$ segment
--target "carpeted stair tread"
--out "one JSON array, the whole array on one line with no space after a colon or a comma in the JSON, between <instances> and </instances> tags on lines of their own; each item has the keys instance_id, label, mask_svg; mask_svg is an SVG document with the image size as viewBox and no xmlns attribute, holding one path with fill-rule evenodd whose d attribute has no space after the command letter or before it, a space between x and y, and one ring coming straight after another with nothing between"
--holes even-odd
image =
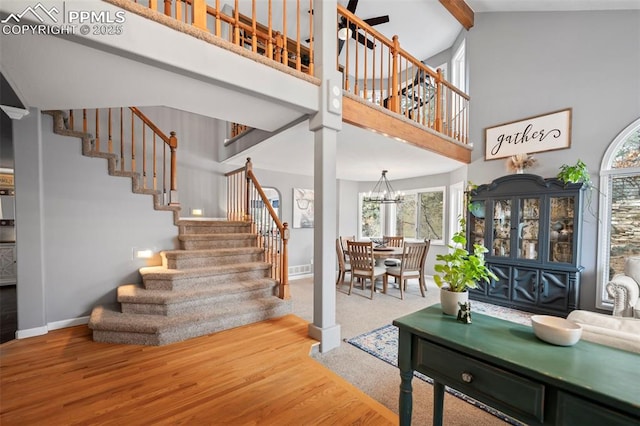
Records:
<instances>
[{"instance_id":1,"label":"carpeted stair tread","mask_svg":"<svg viewBox=\"0 0 640 426\"><path fill-rule=\"evenodd\" d=\"M193 227L202 226L249 226L251 223L244 221L232 221L224 219L205 219L207 220L199 219L180 219L177 223L178 226L195 226Z\"/></svg>"},{"instance_id":2,"label":"carpeted stair tread","mask_svg":"<svg viewBox=\"0 0 640 426\"><path fill-rule=\"evenodd\" d=\"M203 258L213 256L233 256L241 254L258 254L263 252L263 249L259 247L234 247L230 248L203 249L191 250L173 250L161 252L161 256L168 258L180 258L184 259L193 258Z\"/></svg>"},{"instance_id":3,"label":"carpeted stair tread","mask_svg":"<svg viewBox=\"0 0 640 426\"><path fill-rule=\"evenodd\" d=\"M89 327L93 330L105 330L113 332L127 332L156 334L165 332L178 331L183 327L189 327L193 325L215 322L223 323L232 317L246 313L284 309L290 309L290 301L280 299L276 297L270 297L219 306L214 311L198 312L175 316L152 315L146 314L130 314L119 312L117 308L107 305L94 308L89 321ZM206 334L211 331L201 333Z\"/></svg>"},{"instance_id":4,"label":"carpeted stair tread","mask_svg":"<svg viewBox=\"0 0 640 426\"><path fill-rule=\"evenodd\" d=\"M213 286L203 289L194 289L178 291L172 290L148 290L136 284L125 285L118 287L118 301L122 303L136 303L159 304L179 303L217 295L226 295L247 292L264 289L271 289L276 285L276 281L269 278L260 279L237 282L230 282Z\"/></svg>"},{"instance_id":5,"label":"carpeted stair tread","mask_svg":"<svg viewBox=\"0 0 640 426\"><path fill-rule=\"evenodd\" d=\"M189 269L168 269L162 266L158 266L144 267L139 269L140 274L145 278L164 278L168 276L176 278L183 278L209 276L238 272L248 272L258 269L267 270L272 266L265 262L248 262L246 263L231 264Z\"/></svg>"},{"instance_id":6,"label":"carpeted stair tread","mask_svg":"<svg viewBox=\"0 0 640 426\"><path fill-rule=\"evenodd\" d=\"M182 234L178 237L180 241L205 240L225 240L248 239L257 239L257 235L250 233L219 233L215 234Z\"/></svg>"}]
</instances>

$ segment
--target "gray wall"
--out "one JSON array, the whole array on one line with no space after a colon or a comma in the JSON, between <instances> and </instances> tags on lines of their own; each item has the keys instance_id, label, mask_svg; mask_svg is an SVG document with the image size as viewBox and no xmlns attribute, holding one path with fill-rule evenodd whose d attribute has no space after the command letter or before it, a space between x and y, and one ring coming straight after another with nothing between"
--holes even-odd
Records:
<instances>
[{"instance_id":1,"label":"gray wall","mask_svg":"<svg viewBox=\"0 0 640 426\"><path fill-rule=\"evenodd\" d=\"M225 124L219 120L166 107L148 107L140 109L166 134L174 130L178 139L177 157L178 165L177 185L178 189L178 199L182 208L181 217L190 216L191 209L199 208L204 210L204 215L208 217L224 217L226 213L224 210L226 199L224 181L224 173L235 168L226 166L217 162L218 150L217 146L222 140L219 133L226 131ZM225 202L220 203L221 198Z\"/></svg>"},{"instance_id":2,"label":"gray wall","mask_svg":"<svg viewBox=\"0 0 640 426\"><path fill-rule=\"evenodd\" d=\"M131 192L131 179L108 176L106 160L81 156L80 139L53 134L52 118L33 109L30 115L16 123L14 138L16 146L16 172L17 230L19 242L18 253L18 291L20 304L43 300L43 306L20 305L18 310L20 330L42 326L40 312L44 313L45 324L49 324L88 315L95 304L115 302L115 289L121 284L140 282L138 267L161 264L159 256L149 260L133 259L133 248L151 248L157 251L176 248L177 227L173 225L173 213L154 211L151 196L135 194ZM39 237L43 246L29 243ZM29 233L39 229L38 234L29 239ZM33 275L33 270L43 269L43 274ZM39 217L30 213L38 210L42 213ZM38 164L42 165L42 176L38 172Z\"/></svg>"},{"instance_id":3,"label":"gray wall","mask_svg":"<svg viewBox=\"0 0 640 426\"><path fill-rule=\"evenodd\" d=\"M507 173L504 160L484 161L484 128L507 122L566 108L573 108L571 147L564 150L535 154L539 164L530 172L546 177L554 177L563 163L572 164L581 158L591 171L594 182L598 182L598 173L604 152L619 132L640 116L640 11L615 11L609 12L499 13L476 13L474 28L468 33L467 48L471 95L470 125L471 139L475 144L468 178L476 184L486 183ZM598 220L588 213L584 215L582 264L585 268L582 277L580 308L595 310L597 232ZM597 193L593 198L593 208L597 209Z\"/></svg>"}]
</instances>

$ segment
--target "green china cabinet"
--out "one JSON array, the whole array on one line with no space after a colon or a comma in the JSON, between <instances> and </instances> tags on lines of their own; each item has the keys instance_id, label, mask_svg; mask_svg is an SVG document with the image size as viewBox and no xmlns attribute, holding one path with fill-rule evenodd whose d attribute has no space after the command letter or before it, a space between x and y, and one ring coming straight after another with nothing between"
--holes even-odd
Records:
<instances>
[{"instance_id":1,"label":"green china cabinet","mask_svg":"<svg viewBox=\"0 0 640 426\"><path fill-rule=\"evenodd\" d=\"M470 251L472 244L480 244L488 248L486 259L491 270L499 278L488 283L480 282L477 288L470 290L470 299L537 313L556 315L565 315L578 308L580 280L580 272L584 269L580 264L583 184L566 184L555 178L546 179L533 174L515 174L498 178L489 184L479 186L471 192L470 207L467 212L467 237Z\"/></svg>"}]
</instances>

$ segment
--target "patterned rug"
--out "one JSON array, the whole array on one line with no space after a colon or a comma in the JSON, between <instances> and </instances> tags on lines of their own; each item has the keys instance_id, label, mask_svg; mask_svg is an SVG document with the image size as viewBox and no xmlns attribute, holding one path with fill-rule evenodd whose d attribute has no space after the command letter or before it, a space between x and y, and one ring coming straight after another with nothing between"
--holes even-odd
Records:
<instances>
[{"instance_id":1,"label":"patterned rug","mask_svg":"<svg viewBox=\"0 0 640 426\"><path fill-rule=\"evenodd\" d=\"M390 324L357 336L350 339L345 339L346 342L394 366L397 366L397 354L398 328ZM531 313L516 310L497 306L477 301L472 301L472 314L475 312L496 317L525 325L530 325L530 319ZM445 386L447 392L495 416L512 425L524 426L524 424L495 409L475 400L456 390ZM414 372L415 377L432 384L432 379L418 372Z\"/></svg>"}]
</instances>

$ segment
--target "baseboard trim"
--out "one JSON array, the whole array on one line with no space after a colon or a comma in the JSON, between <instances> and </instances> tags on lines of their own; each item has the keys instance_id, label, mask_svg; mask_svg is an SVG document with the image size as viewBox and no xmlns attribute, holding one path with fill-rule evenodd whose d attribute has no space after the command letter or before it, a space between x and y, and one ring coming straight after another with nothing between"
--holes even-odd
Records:
<instances>
[{"instance_id":1,"label":"baseboard trim","mask_svg":"<svg viewBox=\"0 0 640 426\"><path fill-rule=\"evenodd\" d=\"M65 328L75 326L88 324L90 316L81 317L48 323L48 330L53 330Z\"/></svg>"},{"instance_id":2,"label":"baseboard trim","mask_svg":"<svg viewBox=\"0 0 640 426\"><path fill-rule=\"evenodd\" d=\"M40 327L32 328L24 330L17 330L15 334L16 339L21 339L38 336L43 335L48 333L48 327L46 326L42 326Z\"/></svg>"},{"instance_id":3,"label":"baseboard trim","mask_svg":"<svg viewBox=\"0 0 640 426\"><path fill-rule=\"evenodd\" d=\"M47 334L49 330L50 331L69 327L88 324L89 316L75 318L48 323L46 326L37 327L23 330L17 330L15 334L16 339L23 339Z\"/></svg>"}]
</instances>

